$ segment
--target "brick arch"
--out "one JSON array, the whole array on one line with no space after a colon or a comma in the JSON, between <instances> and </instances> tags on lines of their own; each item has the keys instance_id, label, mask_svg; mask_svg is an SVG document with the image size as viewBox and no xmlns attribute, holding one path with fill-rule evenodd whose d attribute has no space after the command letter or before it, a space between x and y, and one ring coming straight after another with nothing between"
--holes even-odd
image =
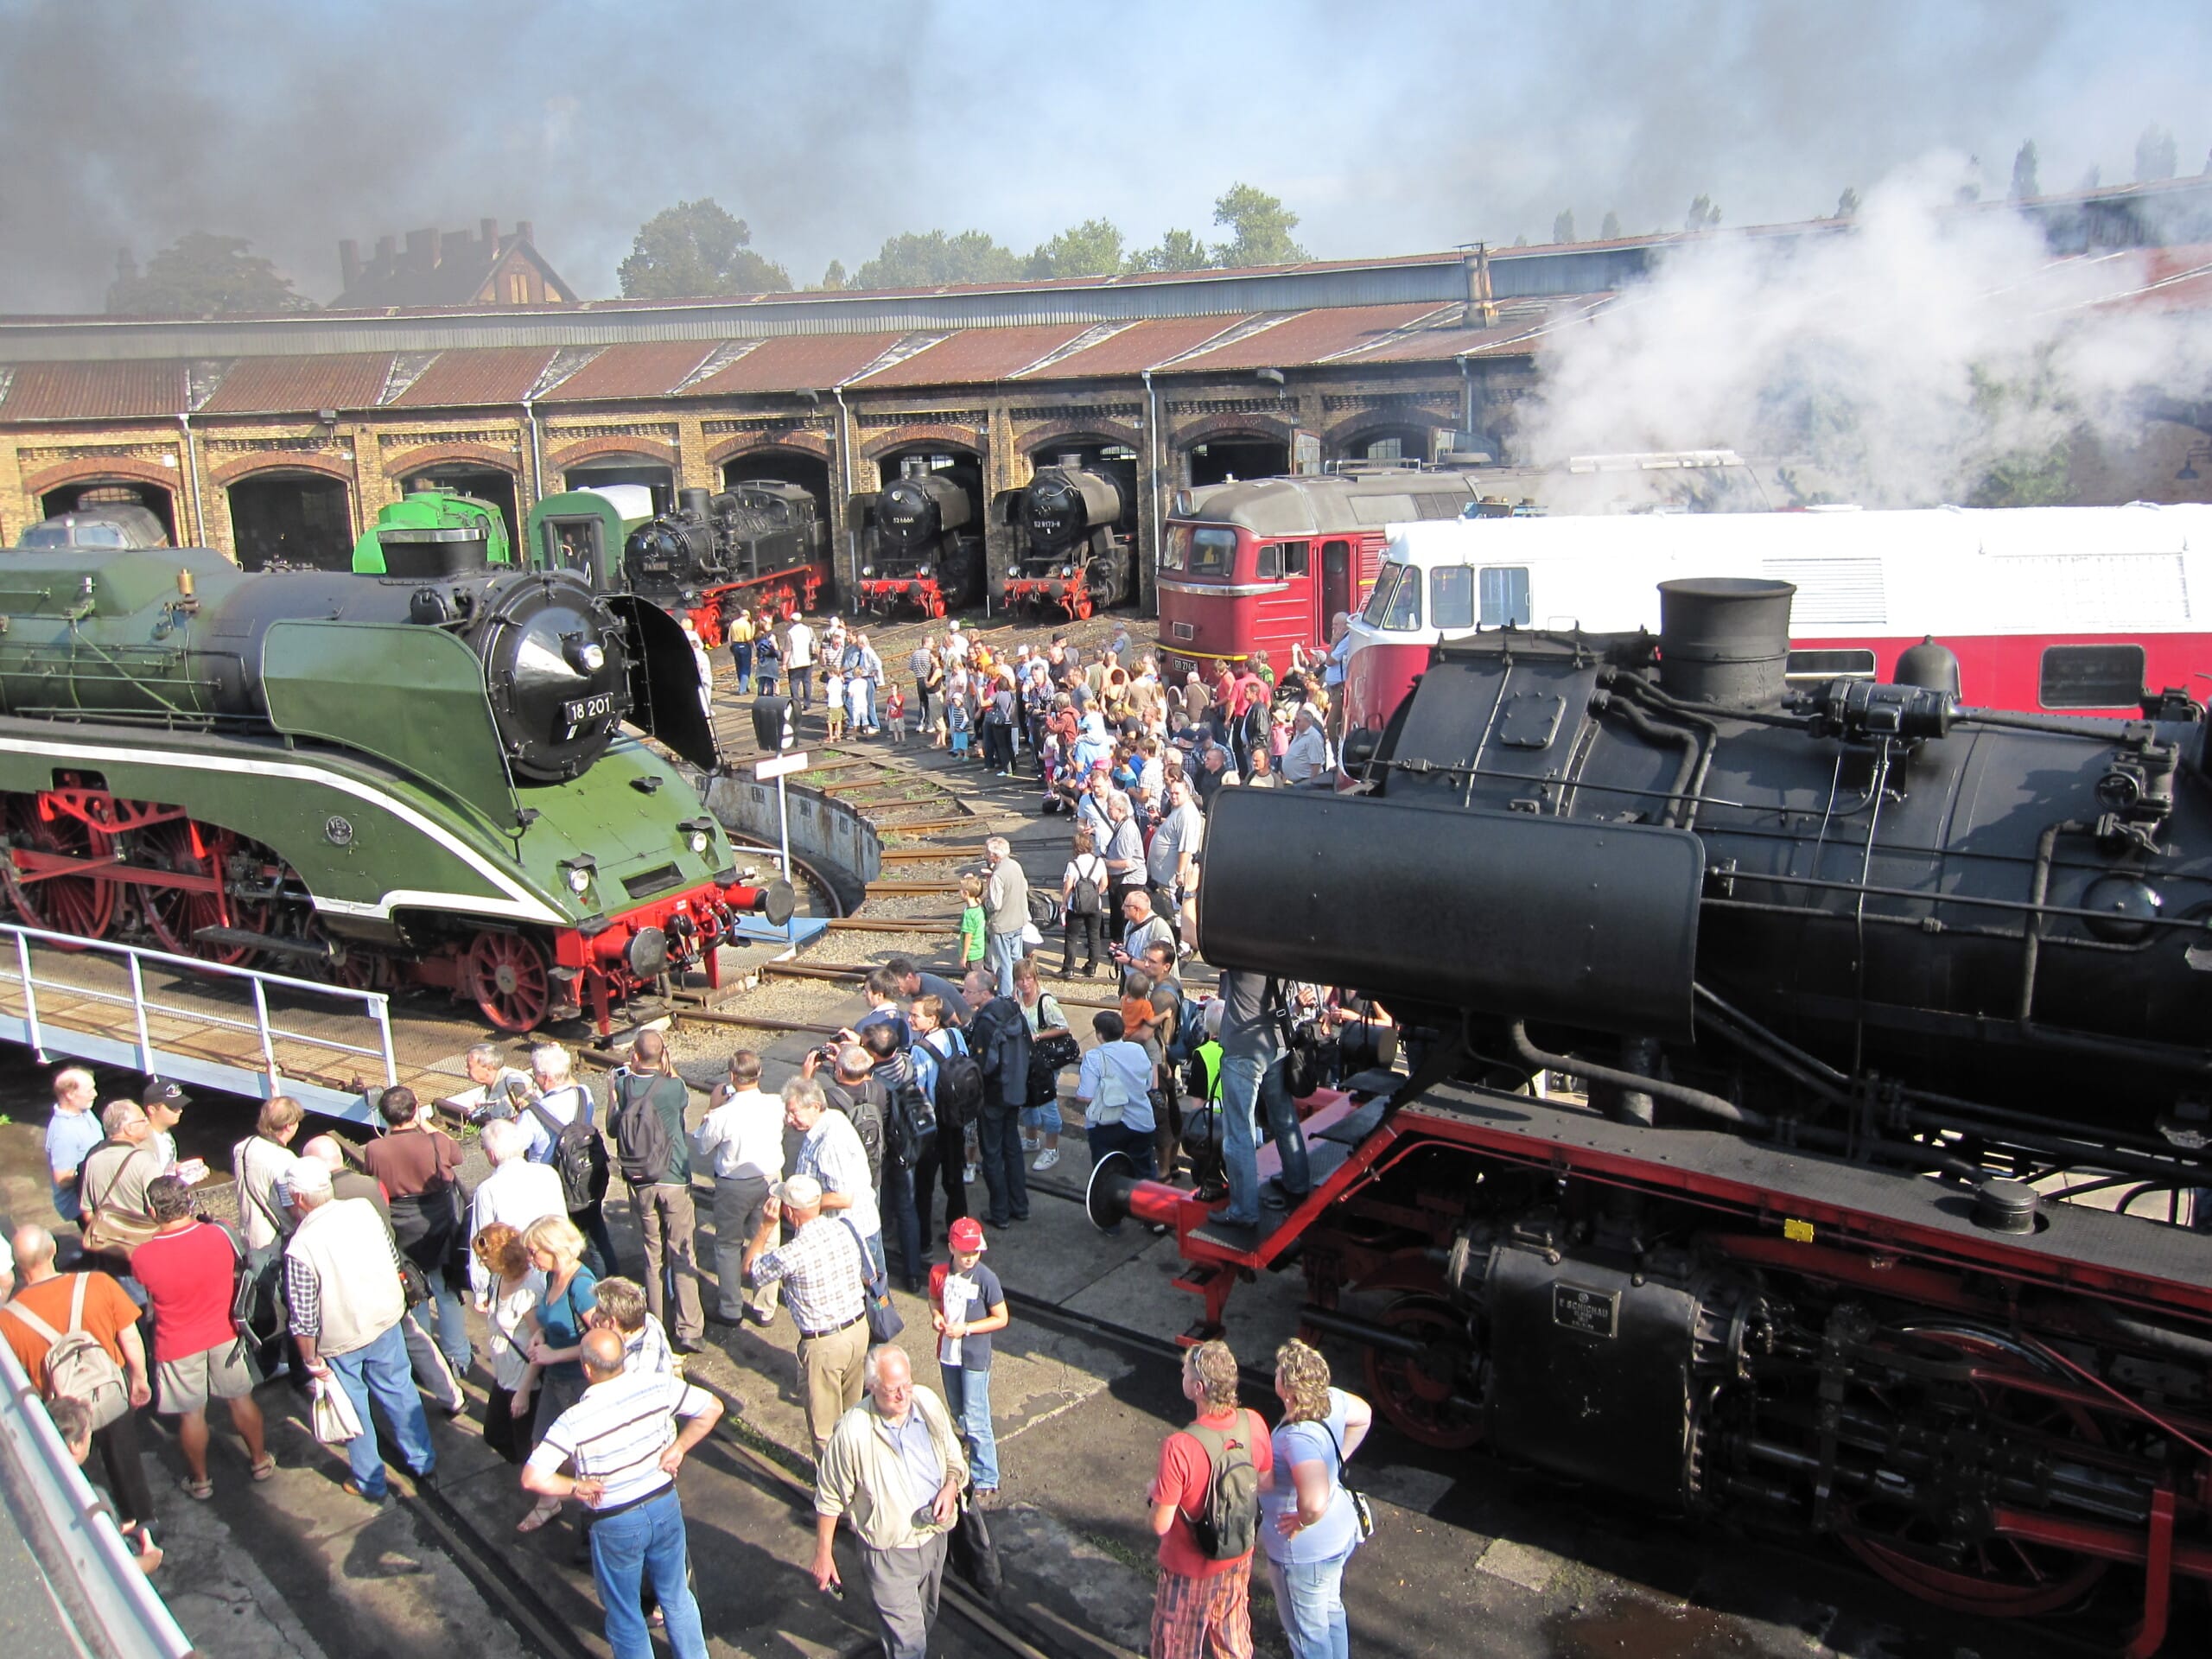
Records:
<instances>
[{"instance_id":1,"label":"brick arch","mask_svg":"<svg viewBox=\"0 0 2212 1659\"><path fill-rule=\"evenodd\" d=\"M153 485L166 490L174 498L186 487L181 468L165 468L153 462L130 458L118 458L106 461L82 460L61 463L22 478L22 487L28 495L39 496L73 484L112 480Z\"/></svg>"},{"instance_id":2,"label":"brick arch","mask_svg":"<svg viewBox=\"0 0 2212 1659\"><path fill-rule=\"evenodd\" d=\"M1370 410L1359 412L1325 429L1321 435L1325 452L1341 455L1357 438L1385 429L1415 429L1424 427L1454 427L1459 422L1457 412L1441 413L1434 410L1409 405L1395 410Z\"/></svg>"},{"instance_id":3,"label":"brick arch","mask_svg":"<svg viewBox=\"0 0 2212 1659\"><path fill-rule=\"evenodd\" d=\"M1173 433L1171 442L1175 448L1183 452L1218 437L1238 435L1255 437L1290 445L1295 428L1290 420L1257 414L1231 414L1211 416Z\"/></svg>"},{"instance_id":4,"label":"brick arch","mask_svg":"<svg viewBox=\"0 0 2212 1659\"><path fill-rule=\"evenodd\" d=\"M976 428L948 424L925 424L896 429L883 436L861 444L858 454L861 460L875 460L894 450L927 443L940 443L966 450L981 459L985 447L981 432Z\"/></svg>"},{"instance_id":5,"label":"brick arch","mask_svg":"<svg viewBox=\"0 0 2212 1659\"><path fill-rule=\"evenodd\" d=\"M739 434L727 438L709 448L705 457L708 465L714 467L744 454L762 451L783 451L802 454L827 462L832 453L828 440L817 432L794 431L781 433Z\"/></svg>"},{"instance_id":6,"label":"brick arch","mask_svg":"<svg viewBox=\"0 0 2212 1659\"><path fill-rule=\"evenodd\" d=\"M601 456L639 457L676 468L679 458L675 445L662 440L630 435L611 435L576 441L547 455L545 464L549 472L567 470Z\"/></svg>"},{"instance_id":7,"label":"brick arch","mask_svg":"<svg viewBox=\"0 0 2212 1659\"><path fill-rule=\"evenodd\" d=\"M217 467L208 476L208 483L220 488L255 474L282 472L308 472L337 480L351 486L355 482L353 464L312 454L270 453L245 456Z\"/></svg>"},{"instance_id":8,"label":"brick arch","mask_svg":"<svg viewBox=\"0 0 2212 1659\"><path fill-rule=\"evenodd\" d=\"M1017 451L1033 459L1044 448L1073 441L1088 441L1119 444L1141 452L1144 448L1142 433L1121 423L1103 418L1092 420L1062 420L1046 423L1029 429L1016 437Z\"/></svg>"},{"instance_id":9,"label":"brick arch","mask_svg":"<svg viewBox=\"0 0 2212 1659\"><path fill-rule=\"evenodd\" d=\"M486 444L464 442L435 443L404 451L386 459L382 468L385 478L395 482L403 481L432 467L464 462L482 466L520 478L523 468L518 453Z\"/></svg>"}]
</instances>

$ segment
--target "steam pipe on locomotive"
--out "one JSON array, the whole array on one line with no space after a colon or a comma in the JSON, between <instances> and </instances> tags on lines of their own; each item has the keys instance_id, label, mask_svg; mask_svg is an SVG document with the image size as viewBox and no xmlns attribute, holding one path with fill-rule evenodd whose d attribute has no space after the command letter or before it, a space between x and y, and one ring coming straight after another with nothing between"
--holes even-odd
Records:
<instances>
[{"instance_id":1,"label":"steam pipe on locomotive","mask_svg":"<svg viewBox=\"0 0 2212 1659\"><path fill-rule=\"evenodd\" d=\"M1072 620L1082 620L1132 597L1136 590L1132 539L1119 527L1128 506L1122 483L1109 473L1085 466L1080 454L1061 454L1055 465L1040 468L1027 486L1001 499L1019 536L1015 562L1002 584L1002 601L1008 608L1056 609Z\"/></svg>"},{"instance_id":2,"label":"steam pipe on locomotive","mask_svg":"<svg viewBox=\"0 0 2212 1659\"><path fill-rule=\"evenodd\" d=\"M1440 1446L1491 1444L1518 1459L1670 1511L1745 1517L1834 1537L1878 1573L1918 1596L1986 1616L2038 1617L2085 1604L2117 1562L2143 1570L2131 1654L2158 1647L2174 1576L2212 1579L2212 1240L2184 1224L2212 1163L2212 796L2202 710L2177 691L2145 696L2140 720L2058 718L1961 707L1951 654L1932 643L1909 655L1896 684L1842 680L1794 694L1786 684L1788 585L1705 580L1663 584L1660 637L1505 631L1439 652L1363 766L1362 794L1226 791L1211 823L1198 943L1220 967L1356 987L1385 1002L1420 1048L1411 1077L1376 1073L1308 1102L1315 1190L1269 1233L1224 1227L1193 1194L1102 1160L1088 1194L1095 1221L1129 1212L1175 1227L1211 1335L1237 1276L1298 1257L1308 1279L1306 1326L1364 1346L1370 1389L1401 1428ZM1580 1098L1543 1095L1554 1073L1580 1079Z\"/></svg>"},{"instance_id":3,"label":"steam pipe on locomotive","mask_svg":"<svg viewBox=\"0 0 2212 1659\"><path fill-rule=\"evenodd\" d=\"M907 456L901 461L901 475L865 502L863 512L872 536L873 550L855 583L855 605L887 617L902 606L910 606L923 616L934 619L974 604L982 595L984 560L981 537L969 529L975 509L967 488L955 475L931 467L927 456Z\"/></svg>"}]
</instances>

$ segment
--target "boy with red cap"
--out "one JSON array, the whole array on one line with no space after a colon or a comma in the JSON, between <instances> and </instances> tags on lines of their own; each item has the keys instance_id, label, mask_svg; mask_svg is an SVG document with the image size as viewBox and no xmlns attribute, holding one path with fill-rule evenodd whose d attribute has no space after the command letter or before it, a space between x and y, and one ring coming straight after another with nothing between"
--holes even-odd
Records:
<instances>
[{"instance_id":1,"label":"boy with red cap","mask_svg":"<svg viewBox=\"0 0 2212 1659\"><path fill-rule=\"evenodd\" d=\"M951 1265L938 1264L931 1268L930 1289L944 1394L969 1452L972 1483L978 1503L995 1503L1000 1477L988 1394L993 1334L1007 1328L1009 1318L1002 1286L993 1270L981 1263L987 1244L982 1224L972 1217L952 1221L947 1236Z\"/></svg>"}]
</instances>

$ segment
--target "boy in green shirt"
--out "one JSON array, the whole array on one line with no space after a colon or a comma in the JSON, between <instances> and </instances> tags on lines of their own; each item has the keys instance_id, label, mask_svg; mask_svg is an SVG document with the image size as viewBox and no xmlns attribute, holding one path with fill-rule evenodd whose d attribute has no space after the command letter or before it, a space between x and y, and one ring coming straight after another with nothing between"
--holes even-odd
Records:
<instances>
[{"instance_id":1,"label":"boy in green shirt","mask_svg":"<svg viewBox=\"0 0 2212 1659\"><path fill-rule=\"evenodd\" d=\"M983 961L986 942L986 919L982 902L984 885L980 876L967 874L961 877L960 885L964 906L961 918L962 954L961 964L963 969Z\"/></svg>"}]
</instances>

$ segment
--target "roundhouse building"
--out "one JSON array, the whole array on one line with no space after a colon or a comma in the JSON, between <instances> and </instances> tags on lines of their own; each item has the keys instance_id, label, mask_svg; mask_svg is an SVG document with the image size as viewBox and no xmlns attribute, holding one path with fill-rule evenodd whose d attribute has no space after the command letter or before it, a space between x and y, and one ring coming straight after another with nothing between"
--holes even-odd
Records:
<instances>
[{"instance_id":1,"label":"roundhouse building","mask_svg":"<svg viewBox=\"0 0 2212 1659\"><path fill-rule=\"evenodd\" d=\"M1514 457L1516 404L1534 387L1547 327L1588 311L1647 276L1675 237L1250 269L880 292L809 292L678 302L571 302L543 287L527 307L475 302L208 319L29 317L0 320L0 545L39 518L99 499L140 499L181 543L207 544L256 566L273 557L335 565L377 511L421 482L462 486L519 517L541 494L595 484L644 484L664 505L677 489L773 477L807 487L824 506L842 574L857 556L855 505L918 457L975 493L995 590L1014 552L1014 531L993 504L1065 454L1116 463L1138 482L1134 518L1147 603L1158 531L1173 489L1363 457L1427 458L1448 442ZM2212 181L2187 180L2031 203L2062 252L2133 248L2164 304L2212 303L2203 248L2158 245L2212 239ZM2164 410L2144 469L2116 498L2189 499L2196 453L2212 467L2202 409ZM1739 233L1772 238L1835 234L1833 222Z\"/></svg>"}]
</instances>

